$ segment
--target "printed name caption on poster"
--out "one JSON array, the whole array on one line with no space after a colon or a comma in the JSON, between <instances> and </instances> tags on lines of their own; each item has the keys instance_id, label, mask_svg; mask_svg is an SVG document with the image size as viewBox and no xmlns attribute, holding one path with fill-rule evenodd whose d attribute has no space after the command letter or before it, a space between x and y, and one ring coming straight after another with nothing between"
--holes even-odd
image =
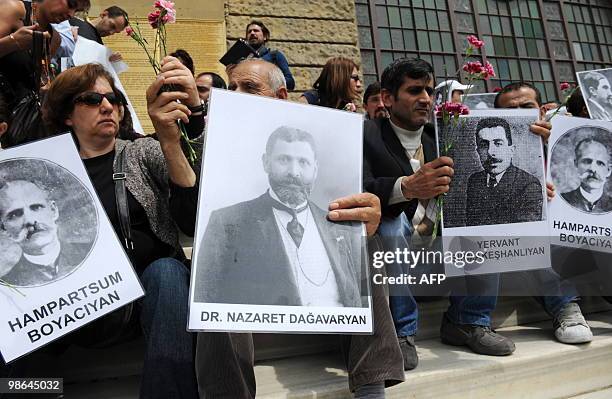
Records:
<instances>
[{"instance_id":1,"label":"printed name caption on poster","mask_svg":"<svg viewBox=\"0 0 612 399\"><path fill-rule=\"evenodd\" d=\"M51 336L64 329L68 328L74 323L87 318L96 318L98 313L121 300L116 286L123 282L120 272L116 272L96 281L92 282L55 300L53 300L18 317L7 321L12 333L17 333L25 329L32 344L44 337ZM54 315L66 308L71 308L76 304L80 305L56 316ZM30 326L42 322L44 323L32 329L26 329ZM53 316L54 318L49 320Z\"/></svg>"},{"instance_id":2,"label":"printed name caption on poster","mask_svg":"<svg viewBox=\"0 0 612 399\"><path fill-rule=\"evenodd\" d=\"M590 246L594 247L612 249L612 239L609 238L612 236L612 228L608 227L569 222L554 220L553 227L556 230L564 231L559 233L559 238L560 242L584 246ZM579 235L581 234L588 234L592 236Z\"/></svg>"},{"instance_id":3,"label":"printed name caption on poster","mask_svg":"<svg viewBox=\"0 0 612 399\"><path fill-rule=\"evenodd\" d=\"M477 243L480 249L484 249L483 255L485 260L497 260L509 258L516 258L527 257L537 255L544 255L546 251L545 246L538 246L534 247L530 246L523 246L520 238L510 238L508 239L502 239L478 241Z\"/></svg>"},{"instance_id":4,"label":"printed name caption on poster","mask_svg":"<svg viewBox=\"0 0 612 399\"><path fill-rule=\"evenodd\" d=\"M222 312L212 311L201 311L201 322L218 322L247 323L259 324L263 323L270 324L298 324L321 325L367 325L367 320L365 315L326 314L312 313L305 314L257 312L223 312L225 317L223 317Z\"/></svg>"}]
</instances>

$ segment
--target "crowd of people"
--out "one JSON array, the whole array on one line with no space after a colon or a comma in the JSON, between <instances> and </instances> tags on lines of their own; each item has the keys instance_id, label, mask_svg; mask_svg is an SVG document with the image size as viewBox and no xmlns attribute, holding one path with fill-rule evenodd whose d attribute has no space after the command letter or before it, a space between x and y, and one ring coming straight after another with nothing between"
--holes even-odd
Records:
<instances>
[{"instance_id":1,"label":"crowd of people","mask_svg":"<svg viewBox=\"0 0 612 399\"><path fill-rule=\"evenodd\" d=\"M84 165L108 217L147 293L135 306L126 307L52 344L55 353L73 344L92 346L113 344L101 332L121 330L118 340L139 324L145 343L140 398L254 398L256 394L253 336L247 333L191 333L187 331L190 265L179 243L179 233L194 236L198 200L200 164L191 165L185 154L177 121L182 121L190 138L197 139L196 151L201 155L210 91L214 87L287 101L295 82L283 52L267 47L271 34L263 22L255 20L246 25L245 40L258 52L228 69L228 82L214 72L198 72L189 54L180 48L161 61L161 71L146 91L147 111L155 130L148 136L134 130L125 95L118 90L113 77L98 63L63 68L32 63L36 36L41 36L50 60L69 58L79 35L102 44L105 37L123 31L129 24L129 15L117 5L107 8L93 22L77 18L74 14L89 9L89 0L0 0L0 139L4 148L70 131ZM300 96L299 102L364 114L364 191L333 201L327 218L333 222L354 221L364 222L372 247L380 245L377 237L400 221L409 227L407 234L421 237L432 236L432 224L427 210L429 201L449 191L454 176L454 159L437 155L432 115L436 83L432 66L422 59L398 59L385 68L380 80L364 89L357 62L343 57L330 58L311 88ZM374 335L343 336L344 358L349 375L349 387L355 398L384 398L384 388L403 382L405 372L419 366L415 340L418 329L418 304L411 292L387 297L381 285L373 285L371 294L374 319ZM451 294L440 328L441 340L449 345L464 346L481 355L506 356L516 351L512 340L492 330L491 315L497 305L499 275L489 275L479 279L483 295ZM555 339L566 344L590 343L594 336L581 311L579 293L571 287L557 294L535 297L551 317ZM524 81L504 86L496 95L495 109L528 108L541 110L539 120L528 128L546 144L552 129L538 88ZM4 231L11 190L24 184L4 175L0 179L0 229ZM27 377L30 356L9 365L0 362L0 377ZM567 112L577 117L589 117L585 102L578 89L567 102ZM21 128L23 106L39 116L36 136ZM467 87L456 81L446 81L448 101L459 102ZM20 230L37 226L36 212L23 212ZM541 280L561 284L561 278L552 271L542 272ZM119 190L113 175L125 172L126 179ZM555 186L547 185L549 199L555 196ZM609 153L603 172L612 170ZM122 58L113 52L111 62Z\"/></svg>"}]
</instances>

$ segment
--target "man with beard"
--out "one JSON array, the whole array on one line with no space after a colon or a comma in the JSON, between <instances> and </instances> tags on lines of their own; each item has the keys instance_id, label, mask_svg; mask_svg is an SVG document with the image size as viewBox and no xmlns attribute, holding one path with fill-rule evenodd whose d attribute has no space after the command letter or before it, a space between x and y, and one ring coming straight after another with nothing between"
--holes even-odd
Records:
<instances>
[{"instance_id":1,"label":"man with beard","mask_svg":"<svg viewBox=\"0 0 612 399\"><path fill-rule=\"evenodd\" d=\"M389 118L389 114L382 101L381 90L380 82L374 82L368 86L365 92L363 102L366 113L366 119Z\"/></svg>"},{"instance_id":2,"label":"man with beard","mask_svg":"<svg viewBox=\"0 0 612 399\"><path fill-rule=\"evenodd\" d=\"M514 149L510 125L506 120L499 118L486 118L480 120L476 128L476 147L483 169L471 175L468 182L466 206L466 226L472 226L529 222L542 220L543 198L542 186L537 178L512 164Z\"/></svg>"},{"instance_id":3,"label":"man with beard","mask_svg":"<svg viewBox=\"0 0 612 399\"><path fill-rule=\"evenodd\" d=\"M202 289L196 291L195 300L199 302L216 302L242 304L303 306L362 307L362 301L359 286L359 243L350 239L355 235L350 226L329 222L326 212L309 200L318 170L315 140L308 132L282 125L269 136L262 159L270 187L264 194L255 199L212 212L202 243L199 262Z\"/></svg>"},{"instance_id":4,"label":"man with beard","mask_svg":"<svg viewBox=\"0 0 612 399\"><path fill-rule=\"evenodd\" d=\"M598 72L591 71L586 73L580 77L585 94L586 93L589 112L592 119L595 119L607 121L612 121L612 88L608 79L602 74Z\"/></svg>"},{"instance_id":5,"label":"man with beard","mask_svg":"<svg viewBox=\"0 0 612 399\"><path fill-rule=\"evenodd\" d=\"M282 72L285 78L287 90L293 90L295 87L295 81L289 68L287 59L281 51L268 48L266 45L270 38L270 32L263 22L257 20L253 20L246 27L246 39L250 46L257 51L257 56L262 59L276 65Z\"/></svg>"},{"instance_id":6,"label":"man with beard","mask_svg":"<svg viewBox=\"0 0 612 399\"><path fill-rule=\"evenodd\" d=\"M575 165L581 181L580 185L575 190L560 194L566 201L575 208L585 212L597 214L606 213L612 211L612 196L604 191L606 181L612 173L612 161L610 153L604 143L591 138L580 140L575 149Z\"/></svg>"},{"instance_id":7,"label":"man with beard","mask_svg":"<svg viewBox=\"0 0 612 399\"><path fill-rule=\"evenodd\" d=\"M57 221L59 217L58 209L54 201L50 200L46 191L34 183L23 180L15 180L6 182L0 182L0 231L6 234L9 239L21 247L22 252L4 251L0 269L0 279L7 283L18 286L29 286L42 284L53 281L68 274L81 263L87 254L88 245L68 244L59 240Z\"/></svg>"}]
</instances>

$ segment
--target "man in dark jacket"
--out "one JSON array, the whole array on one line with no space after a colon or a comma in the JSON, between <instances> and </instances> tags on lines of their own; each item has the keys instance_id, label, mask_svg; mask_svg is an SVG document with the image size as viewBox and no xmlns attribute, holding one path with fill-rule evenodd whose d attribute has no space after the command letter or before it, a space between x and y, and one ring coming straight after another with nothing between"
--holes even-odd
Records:
<instances>
[{"instance_id":1,"label":"man in dark jacket","mask_svg":"<svg viewBox=\"0 0 612 399\"><path fill-rule=\"evenodd\" d=\"M476 144L483 170L475 173L470 176L468 183L466 207L466 226L473 226L527 222L542 221L543 197L542 186L537 178L512 164L514 149L510 125L506 120L493 117L480 120L476 128Z\"/></svg>"},{"instance_id":2,"label":"man in dark jacket","mask_svg":"<svg viewBox=\"0 0 612 399\"><path fill-rule=\"evenodd\" d=\"M288 62L284 54L278 50L268 48L266 45L270 38L270 32L263 22L257 20L253 20L246 27L246 39L250 46L256 50L259 57L266 61L273 63L282 71L286 81L286 88L290 91L295 88L295 81L288 65Z\"/></svg>"}]
</instances>

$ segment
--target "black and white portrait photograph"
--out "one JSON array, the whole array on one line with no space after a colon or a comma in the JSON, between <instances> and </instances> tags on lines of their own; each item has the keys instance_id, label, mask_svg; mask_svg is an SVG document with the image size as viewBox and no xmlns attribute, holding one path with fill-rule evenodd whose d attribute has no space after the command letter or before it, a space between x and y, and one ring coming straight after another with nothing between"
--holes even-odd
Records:
<instances>
[{"instance_id":1,"label":"black and white portrait photograph","mask_svg":"<svg viewBox=\"0 0 612 399\"><path fill-rule=\"evenodd\" d=\"M612 68L604 69L579 72L577 74L578 80L587 108L592 119L607 121L612 121Z\"/></svg>"},{"instance_id":2,"label":"black and white portrait photograph","mask_svg":"<svg viewBox=\"0 0 612 399\"><path fill-rule=\"evenodd\" d=\"M501 225L545 221L545 195L544 164L541 138L530 132L529 127L538 118L534 111L497 110L495 111L474 111L468 116L460 120L456 127L451 124L442 131L441 142L451 142L452 146L448 156L453 157L455 174L451 186L451 190L445 198L443 224L445 228L476 226Z\"/></svg>"},{"instance_id":3,"label":"black and white portrait photograph","mask_svg":"<svg viewBox=\"0 0 612 399\"><path fill-rule=\"evenodd\" d=\"M368 311L369 302L361 287L365 266L363 241L364 231L360 223L330 221L327 216L330 203L335 199L361 191L362 125L356 114L307 106L236 93L216 92L212 104L204 159L194 254L195 277L192 281L193 302L205 304L222 304L291 307L287 312L297 312L299 308L356 308ZM218 117L229 108L227 103L241 103L240 110L250 110L252 114ZM251 124L254 117L268 122L260 124ZM226 149L232 147L231 155Z\"/></svg>"},{"instance_id":4,"label":"black and white portrait photograph","mask_svg":"<svg viewBox=\"0 0 612 399\"><path fill-rule=\"evenodd\" d=\"M468 106L472 110L480 110L493 109L495 108L494 103L497 93L477 93L473 94L469 94L462 96L462 100L464 105Z\"/></svg>"},{"instance_id":5,"label":"black and white portrait photograph","mask_svg":"<svg viewBox=\"0 0 612 399\"><path fill-rule=\"evenodd\" d=\"M612 173L612 133L610 126L606 127L585 124L567 131L561 136L552 149L551 164L551 171L553 180L562 200L574 209L581 212L591 214L604 214L612 212L612 181L610 177Z\"/></svg>"},{"instance_id":6,"label":"black and white portrait photograph","mask_svg":"<svg viewBox=\"0 0 612 399\"><path fill-rule=\"evenodd\" d=\"M0 240L5 250L0 253L0 279L5 283L19 287L36 286L51 283L66 276L81 266L93 247L98 232L98 222L97 213L91 194L70 171L52 162L42 159L17 158L0 162Z\"/></svg>"},{"instance_id":7,"label":"black and white portrait photograph","mask_svg":"<svg viewBox=\"0 0 612 399\"><path fill-rule=\"evenodd\" d=\"M119 241L94 189L71 135L64 134L0 151L0 352L7 363L46 345L145 295L140 281Z\"/></svg>"}]
</instances>

